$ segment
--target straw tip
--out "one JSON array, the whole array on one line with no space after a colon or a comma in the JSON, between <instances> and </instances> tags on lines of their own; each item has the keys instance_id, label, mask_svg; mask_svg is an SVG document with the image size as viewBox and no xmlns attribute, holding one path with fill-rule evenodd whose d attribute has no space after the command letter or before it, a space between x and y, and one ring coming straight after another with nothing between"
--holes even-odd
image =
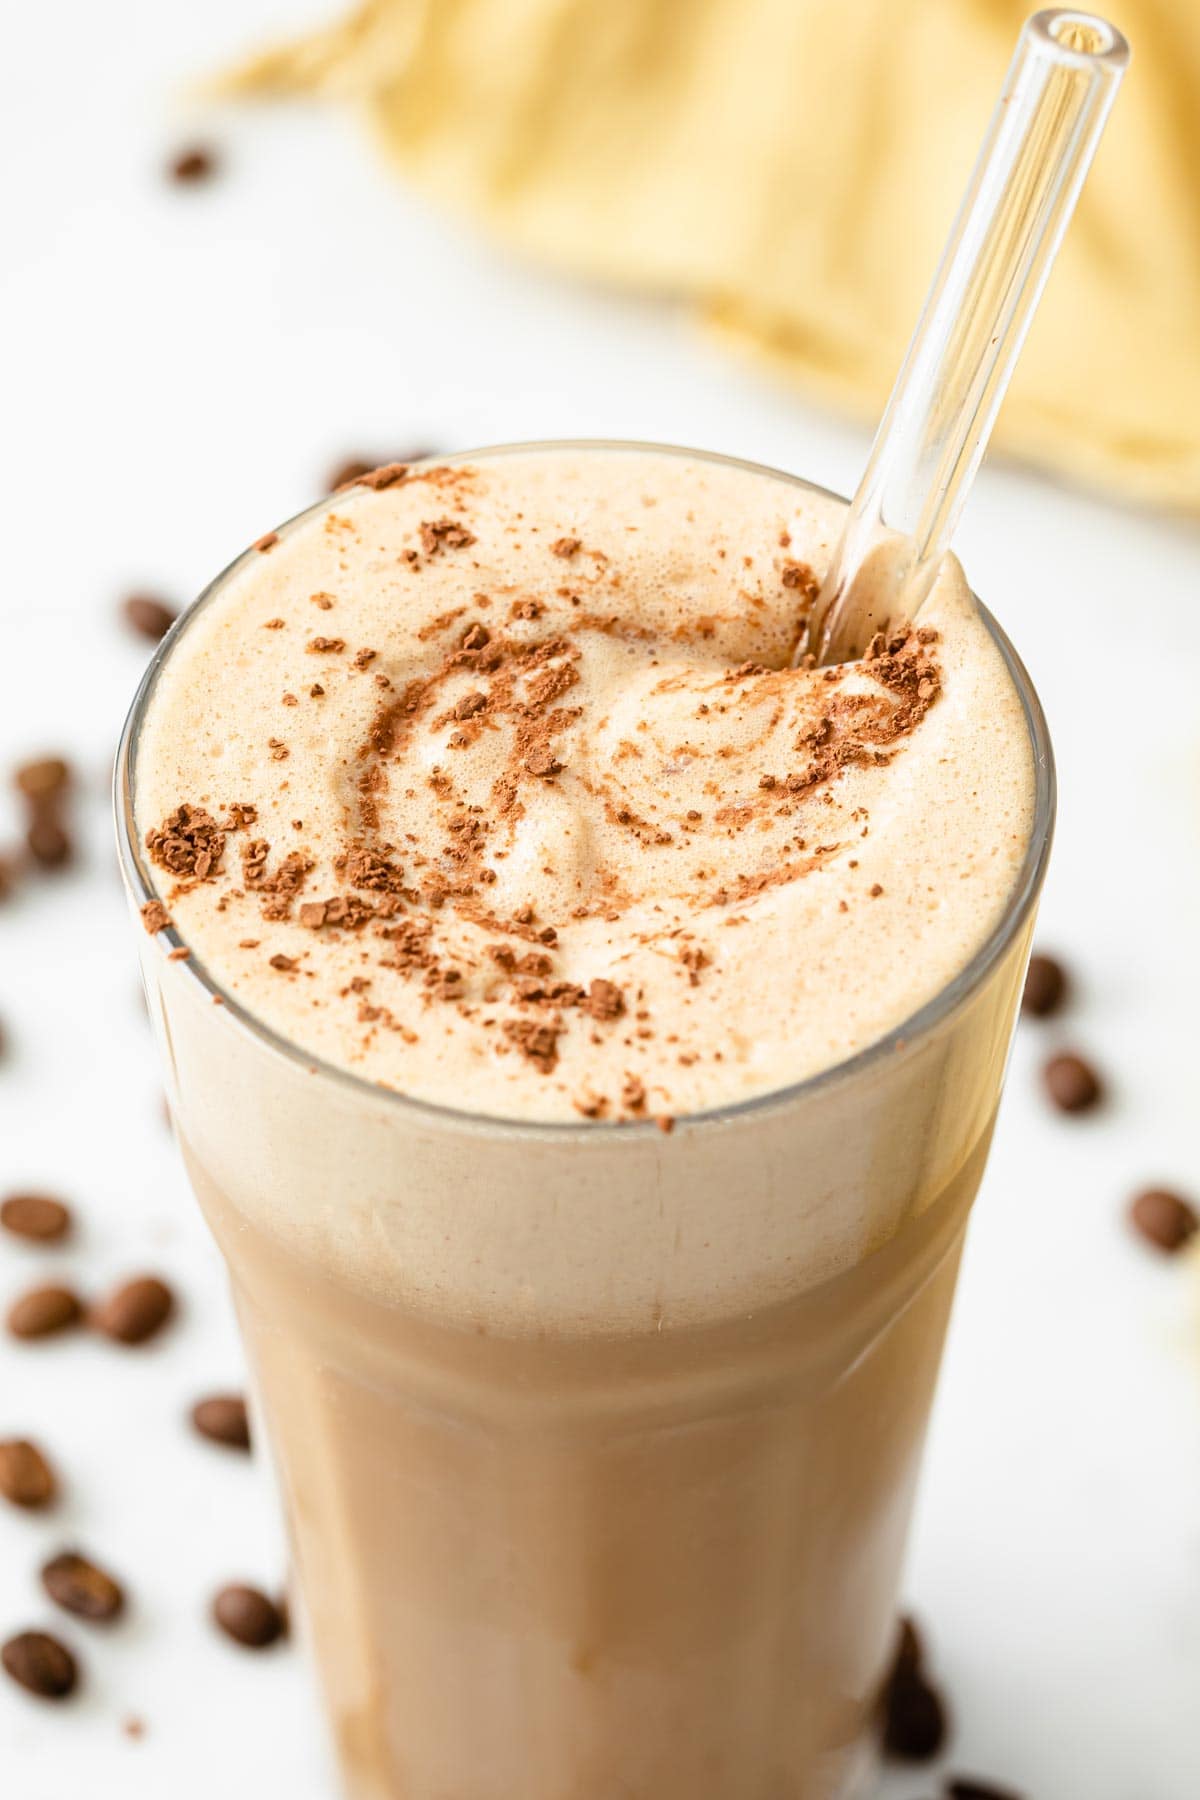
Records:
<instances>
[{"instance_id":1,"label":"straw tip","mask_svg":"<svg viewBox=\"0 0 1200 1800\"><path fill-rule=\"evenodd\" d=\"M1128 42L1121 31L1109 21L1097 15L1072 9L1051 8L1040 11L1029 20L1027 29L1058 53L1083 62L1099 63L1122 67L1128 60L1130 52Z\"/></svg>"}]
</instances>

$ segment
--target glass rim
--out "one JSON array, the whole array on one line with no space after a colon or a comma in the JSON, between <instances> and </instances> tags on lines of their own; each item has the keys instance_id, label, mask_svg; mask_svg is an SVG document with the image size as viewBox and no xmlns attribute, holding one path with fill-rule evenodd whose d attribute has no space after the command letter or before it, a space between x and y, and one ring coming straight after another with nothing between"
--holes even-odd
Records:
<instances>
[{"instance_id":1,"label":"glass rim","mask_svg":"<svg viewBox=\"0 0 1200 1800\"><path fill-rule=\"evenodd\" d=\"M739 1101L673 1117L674 1129L711 1128L745 1120L852 1079L870 1067L911 1047L962 1007L982 984L1031 913L1041 888L1053 838L1056 794L1055 768L1047 721L1027 670L1002 628L976 595L981 616L1019 695L1034 761L1034 811L1028 847L1009 900L982 944L959 972L927 1001L883 1035L842 1060L797 1081ZM333 1063L285 1037L230 994L193 952L173 966L217 1003L228 1024L301 1070L435 1126L485 1130L529 1138L608 1140L614 1133L632 1143L662 1132L656 1119L575 1121L516 1119L418 1098ZM160 897L144 857L134 814L138 739L160 672L191 624L256 553L252 545L237 555L184 610L158 645L140 681L123 726L114 767L113 792L118 861L129 893L137 905ZM518 454L561 450L669 455L736 468L845 504L844 497L819 484L752 460L652 441L609 439L554 439L504 443L423 460L435 464L460 464ZM277 531L280 538L339 501L337 490L291 516ZM172 923L154 936L160 955L184 944Z\"/></svg>"}]
</instances>

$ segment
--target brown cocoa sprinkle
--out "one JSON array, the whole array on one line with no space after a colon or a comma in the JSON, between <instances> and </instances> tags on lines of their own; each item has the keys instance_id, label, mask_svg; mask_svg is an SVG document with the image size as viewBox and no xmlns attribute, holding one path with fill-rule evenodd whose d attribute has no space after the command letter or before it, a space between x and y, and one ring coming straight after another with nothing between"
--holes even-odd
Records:
<instances>
[{"instance_id":1,"label":"brown cocoa sprinkle","mask_svg":"<svg viewBox=\"0 0 1200 1800\"><path fill-rule=\"evenodd\" d=\"M319 698L324 696L325 690L322 685L315 683L309 689L310 698Z\"/></svg>"},{"instance_id":2,"label":"brown cocoa sprinkle","mask_svg":"<svg viewBox=\"0 0 1200 1800\"><path fill-rule=\"evenodd\" d=\"M635 1075L626 1075L622 1086L621 1097L623 1106L630 1112L640 1112L645 1109L646 1099L646 1090L643 1082Z\"/></svg>"},{"instance_id":3,"label":"brown cocoa sprinkle","mask_svg":"<svg viewBox=\"0 0 1200 1800\"><path fill-rule=\"evenodd\" d=\"M876 881L869 890L869 894L871 898L879 897L883 894L884 890L881 884Z\"/></svg>"},{"instance_id":4,"label":"brown cocoa sprinkle","mask_svg":"<svg viewBox=\"0 0 1200 1800\"><path fill-rule=\"evenodd\" d=\"M328 909L326 901L303 902L299 908L299 922L304 926L311 929L318 929L326 923Z\"/></svg>"},{"instance_id":5,"label":"brown cocoa sprinkle","mask_svg":"<svg viewBox=\"0 0 1200 1800\"><path fill-rule=\"evenodd\" d=\"M256 540L252 546L254 550L260 553L265 553L271 550L279 541L279 537L277 531L269 531Z\"/></svg>"},{"instance_id":6,"label":"brown cocoa sprinkle","mask_svg":"<svg viewBox=\"0 0 1200 1800\"><path fill-rule=\"evenodd\" d=\"M42 1585L50 1598L58 1605L75 1616L93 1622L107 1622L117 1618L124 1609L125 1597L122 1587L110 1574L76 1551L65 1551L48 1561L41 1570Z\"/></svg>"},{"instance_id":7,"label":"brown cocoa sprinkle","mask_svg":"<svg viewBox=\"0 0 1200 1800\"><path fill-rule=\"evenodd\" d=\"M120 605L120 615L126 625L139 635L152 642L158 642L163 638L174 622L177 615L175 609L158 597L147 593L134 593L125 598Z\"/></svg>"},{"instance_id":8,"label":"brown cocoa sprinkle","mask_svg":"<svg viewBox=\"0 0 1200 1800\"><path fill-rule=\"evenodd\" d=\"M363 647L357 651L353 659L353 665L360 670L367 668L376 658L378 653L373 649Z\"/></svg>"},{"instance_id":9,"label":"brown cocoa sprinkle","mask_svg":"<svg viewBox=\"0 0 1200 1800\"><path fill-rule=\"evenodd\" d=\"M669 1135L673 1132L675 1125L675 1120L672 1115L662 1114L655 1117L655 1123L660 1132L665 1135Z\"/></svg>"},{"instance_id":10,"label":"brown cocoa sprinkle","mask_svg":"<svg viewBox=\"0 0 1200 1800\"><path fill-rule=\"evenodd\" d=\"M73 852L72 842L63 824L52 810L38 807L26 832L25 841L31 857L41 867L50 870L65 866L71 859Z\"/></svg>"},{"instance_id":11,"label":"brown cocoa sprinkle","mask_svg":"<svg viewBox=\"0 0 1200 1800\"><path fill-rule=\"evenodd\" d=\"M543 779L548 779L561 772L564 766L553 754L548 745L536 745L525 758L525 768L531 774Z\"/></svg>"},{"instance_id":12,"label":"brown cocoa sprinkle","mask_svg":"<svg viewBox=\"0 0 1200 1800\"><path fill-rule=\"evenodd\" d=\"M248 1452L251 1448L250 1427L245 1399L240 1394L215 1394L196 1401L190 1412L191 1423L198 1434L227 1448Z\"/></svg>"},{"instance_id":13,"label":"brown cocoa sprinkle","mask_svg":"<svg viewBox=\"0 0 1200 1800\"><path fill-rule=\"evenodd\" d=\"M166 908L161 901L156 899L145 903L140 909L140 915L144 928L148 934L153 936L171 925L171 920Z\"/></svg>"},{"instance_id":14,"label":"brown cocoa sprinkle","mask_svg":"<svg viewBox=\"0 0 1200 1800\"><path fill-rule=\"evenodd\" d=\"M297 966L297 960L282 953L275 953L269 959L269 966L279 972L293 972Z\"/></svg>"},{"instance_id":15,"label":"brown cocoa sprinkle","mask_svg":"<svg viewBox=\"0 0 1200 1800\"><path fill-rule=\"evenodd\" d=\"M1187 1247L1200 1228L1200 1219L1194 1206L1180 1194L1172 1190L1153 1188L1139 1193L1129 1204L1129 1218L1134 1228L1146 1241L1165 1253L1173 1254Z\"/></svg>"},{"instance_id":16,"label":"brown cocoa sprinkle","mask_svg":"<svg viewBox=\"0 0 1200 1800\"><path fill-rule=\"evenodd\" d=\"M593 1019L603 1022L618 1019L625 1012L625 1001L622 991L615 983L605 978L598 977L592 979L589 985L585 1005L587 1011Z\"/></svg>"},{"instance_id":17,"label":"brown cocoa sprinkle","mask_svg":"<svg viewBox=\"0 0 1200 1800\"><path fill-rule=\"evenodd\" d=\"M16 768L13 775L14 785L27 802L38 805L56 801L64 795L73 782L70 767L65 759L54 755L25 762Z\"/></svg>"},{"instance_id":18,"label":"brown cocoa sprinkle","mask_svg":"<svg viewBox=\"0 0 1200 1800\"><path fill-rule=\"evenodd\" d=\"M0 1495L11 1504L31 1511L51 1505L57 1494L57 1481L51 1466L38 1446L28 1439L0 1440Z\"/></svg>"},{"instance_id":19,"label":"brown cocoa sprinkle","mask_svg":"<svg viewBox=\"0 0 1200 1800\"><path fill-rule=\"evenodd\" d=\"M94 1328L115 1342L128 1346L137 1346L149 1341L168 1323L175 1310L175 1300L171 1289L158 1277L142 1276L121 1284L91 1311L89 1321Z\"/></svg>"},{"instance_id":20,"label":"brown cocoa sprinkle","mask_svg":"<svg viewBox=\"0 0 1200 1800\"><path fill-rule=\"evenodd\" d=\"M228 1636L243 1647L257 1649L269 1647L285 1634L285 1621L281 1608L260 1590L244 1584L231 1584L222 1588L215 1596L212 1605L212 1616L218 1627Z\"/></svg>"},{"instance_id":21,"label":"brown cocoa sprinkle","mask_svg":"<svg viewBox=\"0 0 1200 1800\"><path fill-rule=\"evenodd\" d=\"M346 645L344 638L317 635L310 639L306 645L307 652L314 654L337 654L345 651Z\"/></svg>"},{"instance_id":22,"label":"brown cocoa sprinkle","mask_svg":"<svg viewBox=\"0 0 1200 1800\"><path fill-rule=\"evenodd\" d=\"M11 1335L19 1339L32 1341L58 1334L76 1325L83 1316L83 1307L76 1292L63 1286L48 1284L29 1290L12 1303L7 1314L7 1326Z\"/></svg>"},{"instance_id":23,"label":"brown cocoa sprinkle","mask_svg":"<svg viewBox=\"0 0 1200 1800\"><path fill-rule=\"evenodd\" d=\"M1060 1011L1067 997L1069 983L1064 967L1057 959L1045 954L1034 954L1030 960L1022 1000L1021 1009L1024 1014L1038 1018L1050 1017Z\"/></svg>"},{"instance_id":24,"label":"brown cocoa sprinkle","mask_svg":"<svg viewBox=\"0 0 1200 1800\"><path fill-rule=\"evenodd\" d=\"M557 1041L563 1029L559 1023L541 1022L530 1019L518 1019L504 1022L504 1035L544 1074L549 1074L557 1064Z\"/></svg>"},{"instance_id":25,"label":"brown cocoa sprinkle","mask_svg":"<svg viewBox=\"0 0 1200 1800\"><path fill-rule=\"evenodd\" d=\"M468 626L464 631L460 641L460 647L464 650L473 651L485 648L491 642L491 634L482 623L476 622Z\"/></svg>"},{"instance_id":26,"label":"brown cocoa sprinkle","mask_svg":"<svg viewBox=\"0 0 1200 1800\"><path fill-rule=\"evenodd\" d=\"M69 1233L72 1223L70 1210L62 1201L48 1195L33 1193L17 1193L9 1196L0 1204L0 1226L13 1235L35 1242L48 1243L61 1241Z\"/></svg>"},{"instance_id":27,"label":"brown cocoa sprinkle","mask_svg":"<svg viewBox=\"0 0 1200 1800\"><path fill-rule=\"evenodd\" d=\"M440 553L442 549L457 549L471 547L476 541L475 535L460 521L449 518L443 518L436 521L421 523L419 529L422 549L427 557L431 558Z\"/></svg>"},{"instance_id":28,"label":"brown cocoa sprinkle","mask_svg":"<svg viewBox=\"0 0 1200 1800\"><path fill-rule=\"evenodd\" d=\"M1103 1098L1103 1089L1099 1076L1091 1064L1076 1053L1064 1052L1049 1059L1042 1068L1043 1082L1049 1098L1059 1110L1068 1113L1077 1113L1093 1110Z\"/></svg>"},{"instance_id":29,"label":"brown cocoa sprinkle","mask_svg":"<svg viewBox=\"0 0 1200 1800\"><path fill-rule=\"evenodd\" d=\"M245 829L257 822L257 808L254 804L242 802L231 802L227 808L227 818L225 822L225 830L232 831Z\"/></svg>"},{"instance_id":30,"label":"brown cocoa sprinkle","mask_svg":"<svg viewBox=\"0 0 1200 1800\"><path fill-rule=\"evenodd\" d=\"M556 540L551 546L551 553L557 557L568 560L574 557L579 551L581 547L581 541L578 537L564 536Z\"/></svg>"},{"instance_id":31,"label":"brown cocoa sprinkle","mask_svg":"<svg viewBox=\"0 0 1200 1800\"><path fill-rule=\"evenodd\" d=\"M821 584L810 564L788 558L782 565L780 578L783 586L788 589L799 591L806 601L815 601Z\"/></svg>"},{"instance_id":32,"label":"brown cocoa sprinkle","mask_svg":"<svg viewBox=\"0 0 1200 1800\"><path fill-rule=\"evenodd\" d=\"M345 463L334 471L334 475L341 478L331 481L331 492L352 486L359 485L378 491L405 482L409 473L409 463L405 461L396 461L373 468L356 459ZM412 461L421 459L415 455Z\"/></svg>"},{"instance_id":33,"label":"brown cocoa sprinkle","mask_svg":"<svg viewBox=\"0 0 1200 1800\"><path fill-rule=\"evenodd\" d=\"M35 1631L25 1631L7 1640L0 1648L0 1663L12 1680L38 1698L53 1700L65 1699L75 1688L78 1678L77 1664L70 1651L57 1639L48 1634Z\"/></svg>"},{"instance_id":34,"label":"brown cocoa sprinkle","mask_svg":"<svg viewBox=\"0 0 1200 1800\"><path fill-rule=\"evenodd\" d=\"M225 834L210 814L202 807L183 803L170 814L161 826L146 833L146 844L152 861L177 877L204 880L219 868L225 844Z\"/></svg>"},{"instance_id":35,"label":"brown cocoa sprinkle","mask_svg":"<svg viewBox=\"0 0 1200 1800\"><path fill-rule=\"evenodd\" d=\"M192 954L189 947L181 945L172 948L168 953L167 960L174 962L180 962L189 960Z\"/></svg>"},{"instance_id":36,"label":"brown cocoa sprinkle","mask_svg":"<svg viewBox=\"0 0 1200 1800\"><path fill-rule=\"evenodd\" d=\"M216 153L210 146L195 143L174 154L168 165L168 174L176 184L194 185L210 180L215 174L219 166L219 160Z\"/></svg>"}]
</instances>

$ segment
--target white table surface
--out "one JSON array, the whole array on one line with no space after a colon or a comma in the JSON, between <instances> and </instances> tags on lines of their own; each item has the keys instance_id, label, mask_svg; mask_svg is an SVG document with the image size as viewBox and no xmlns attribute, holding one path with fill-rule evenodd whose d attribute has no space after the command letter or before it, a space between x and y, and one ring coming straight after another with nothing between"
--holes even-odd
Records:
<instances>
[{"instance_id":1,"label":"white table surface","mask_svg":"<svg viewBox=\"0 0 1200 1800\"><path fill-rule=\"evenodd\" d=\"M379 166L353 122L329 114L189 115L183 85L234 50L321 9L291 0L65 0L10 9L0 79L0 168L4 169L1 763L62 746L86 773L81 867L0 911L0 1009L12 1046L0 1074L0 1191L28 1184L69 1195L84 1222L76 1244L56 1254L0 1243L0 1299L59 1269L93 1289L125 1271L161 1268L187 1297L181 1319L157 1347L130 1353L84 1341L0 1349L0 1435L25 1430L44 1441L68 1477L64 1505L44 1518L0 1506L0 1631L50 1624L83 1654L87 1685L71 1705L49 1709L0 1681L0 1792L15 1799L326 1798L333 1784L301 1655L291 1648L252 1659L212 1633L205 1598L225 1578L278 1581L284 1558L263 1470L196 1441L181 1416L197 1393L240 1380L240 1359L220 1270L195 1214L166 1128L111 851L105 792L111 750L145 652L114 620L116 597L140 584L186 599L249 540L308 501L339 454L548 436L617 435L687 442L790 466L838 488L852 485L866 441L718 353L670 308L611 297L529 269L413 200ZM1192 1268L1146 1252L1122 1222L1128 1192L1151 1179L1200 1189L1194 1023L1200 1012L1199 532L1083 498L1000 466L982 478L960 543L970 572L1025 654L1051 718L1061 767L1061 825L1039 935L1078 971L1078 1000L1061 1026L1023 1026L960 1289L905 1588L930 1633L958 1723L950 1766L1003 1778L1038 1800L1196 1800L1200 1776L1200 1288ZM51 1615L35 1570L63 1542L79 1542L126 1577L135 1600L128 1621L107 1634ZM1070 1122L1050 1114L1036 1091L1038 1058L1069 1037L1111 1074L1112 1102L1099 1116ZM201 122L228 153L222 180L185 192L160 179L163 155ZM934 1793L931 1773L889 1776L888 1800ZM3 795L0 840L17 824Z\"/></svg>"}]
</instances>

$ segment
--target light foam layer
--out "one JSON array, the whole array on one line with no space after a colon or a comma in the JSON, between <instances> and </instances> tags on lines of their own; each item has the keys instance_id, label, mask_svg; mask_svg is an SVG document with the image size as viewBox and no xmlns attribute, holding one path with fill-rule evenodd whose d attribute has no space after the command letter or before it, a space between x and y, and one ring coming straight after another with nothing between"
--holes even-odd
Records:
<instances>
[{"instance_id":1,"label":"light foam layer","mask_svg":"<svg viewBox=\"0 0 1200 1800\"><path fill-rule=\"evenodd\" d=\"M351 489L252 555L183 629L154 690L138 751L136 809L168 911L192 954L253 1013L311 1053L406 1094L486 1114L532 1120L690 1114L784 1087L852 1055L915 1013L964 966L998 920L1026 852L1032 817L1032 760L1019 696L952 560L921 618L922 636L832 675L787 668L802 612L837 534L839 505L749 470L650 452L553 450L423 469L386 487Z\"/></svg>"}]
</instances>

